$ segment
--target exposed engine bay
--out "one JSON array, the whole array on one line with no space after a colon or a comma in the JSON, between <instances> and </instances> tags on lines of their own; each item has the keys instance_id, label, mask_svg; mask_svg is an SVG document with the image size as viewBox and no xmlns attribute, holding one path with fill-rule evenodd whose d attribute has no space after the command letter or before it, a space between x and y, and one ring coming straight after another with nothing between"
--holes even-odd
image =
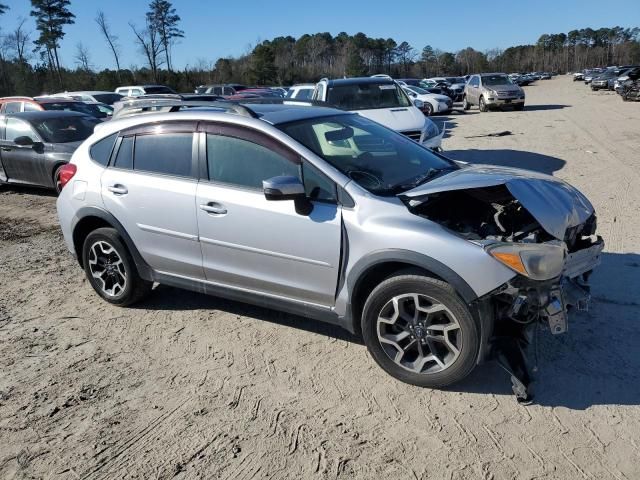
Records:
<instances>
[{"instance_id":1,"label":"exposed engine bay","mask_svg":"<svg viewBox=\"0 0 640 480\"><path fill-rule=\"evenodd\" d=\"M414 213L440 224L469 240L493 240L505 242L520 242L541 243L554 240L554 236L547 232L523 205L511 193L505 185L497 185L488 187L440 192L432 194L414 207ZM591 242L582 237L589 237L595 233L595 215L580 226L567 229L564 240L570 252L589 246Z\"/></svg>"},{"instance_id":2,"label":"exposed engine bay","mask_svg":"<svg viewBox=\"0 0 640 480\"><path fill-rule=\"evenodd\" d=\"M493 243L526 244L540 244L562 246L564 253L560 258L559 268L552 278L536 280L524 275L519 275L481 299L492 318L490 334L487 339L489 344L488 358L495 358L511 375L514 392L520 402L532 399L529 387L531 380L527 363L526 350L532 339L536 327L547 325L552 334L561 334L568 330L568 309L587 310L590 298L588 280L593 268L598 265L604 244L601 238L595 236L596 218L593 213L582 223L575 225L567 225L562 239L551 234L511 192L505 184L484 187L440 191L429 194L407 203L413 213L437 223L466 239L484 245Z\"/></svg>"}]
</instances>

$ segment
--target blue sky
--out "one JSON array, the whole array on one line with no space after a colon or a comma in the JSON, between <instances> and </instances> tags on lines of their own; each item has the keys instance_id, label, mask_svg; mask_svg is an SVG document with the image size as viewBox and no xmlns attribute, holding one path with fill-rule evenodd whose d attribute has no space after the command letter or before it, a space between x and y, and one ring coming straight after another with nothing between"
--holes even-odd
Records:
<instances>
[{"instance_id":1,"label":"blue sky","mask_svg":"<svg viewBox=\"0 0 640 480\"><path fill-rule=\"evenodd\" d=\"M213 1L209 0L174 0L173 3L182 19L181 27L187 36L174 47L173 55L175 68L194 65L201 59L213 63L218 57L240 55L259 41L283 35L298 37L303 34L328 31L334 35L342 31L352 34L361 31L372 37L391 37L399 42L405 40L418 50L428 44L446 51L456 51L469 46L481 50L535 42L540 34L566 32L574 28L623 27L640 26L640 5L637 0L619 0L609 4L598 1L537 0L533 1L509 0L438 2L363 0L323 0L319 2L274 0ZM62 44L62 62L68 67L74 67L75 46L80 40L90 51L92 64L97 68L112 67L114 63L94 21L97 9L104 9L121 46L121 62L123 66L141 65L145 62L134 44L128 21L143 25L148 0L71 0L71 8L76 17L76 23L66 28L67 34ZM33 19L29 17L30 0L1 0L11 8L0 20L0 27L4 33L14 27L19 17L27 17L29 28L35 30Z\"/></svg>"}]
</instances>

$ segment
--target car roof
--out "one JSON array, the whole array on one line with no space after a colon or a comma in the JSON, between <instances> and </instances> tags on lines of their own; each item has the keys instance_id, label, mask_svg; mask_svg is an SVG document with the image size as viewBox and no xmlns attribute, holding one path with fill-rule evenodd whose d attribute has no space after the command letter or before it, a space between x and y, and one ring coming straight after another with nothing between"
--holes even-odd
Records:
<instances>
[{"instance_id":1,"label":"car roof","mask_svg":"<svg viewBox=\"0 0 640 480\"><path fill-rule=\"evenodd\" d=\"M48 97L35 97L33 100L40 104L47 103L84 103L72 98L62 97L52 97L46 96Z\"/></svg>"},{"instance_id":2,"label":"car roof","mask_svg":"<svg viewBox=\"0 0 640 480\"><path fill-rule=\"evenodd\" d=\"M281 103L267 103L263 104L255 103L240 104L250 109L257 114L260 119L270 124L275 125L303 120L343 114L352 114L350 112L328 107L310 106Z\"/></svg>"},{"instance_id":3,"label":"car roof","mask_svg":"<svg viewBox=\"0 0 640 480\"><path fill-rule=\"evenodd\" d=\"M360 84L395 84L395 82L392 78L388 77L353 77L355 78L337 79L328 80L328 86L338 86Z\"/></svg>"},{"instance_id":4,"label":"car roof","mask_svg":"<svg viewBox=\"0 0 640 480\"><path fill-rule=\"evenodd\" d=\"M61 95L84 94L90 95L99 94L117 94L116 92L110 91L69 91L65 92L60 92L53 95Z\"/></svg>"},{"instance_id":5,"label":"car roof","mask_svg":"<svg viewBox=\"0 0 640 480\"><path fill-rule=\"evenodd\" d=\"M80 112L68 111L59 111L55 110L49 111L46 110L42 111L34 111L22 112L10 113L2 114L6 117L12 117L21 118L27 120L34 120L54 118L67 117L79 117L94 118L86 114Z\"/></svg>"},{"instance_id":6,"label":"car roof","mask_svg":"<svg viewBox=\"0 0 640 480\"><path fill-rule=\"evenodd\" d=\"M486 73L476 74L482 77L485 76L491 76L500 75L507 76L505 73L501 72L495 72L491 73Z\"/></svg>"}]
</instances>

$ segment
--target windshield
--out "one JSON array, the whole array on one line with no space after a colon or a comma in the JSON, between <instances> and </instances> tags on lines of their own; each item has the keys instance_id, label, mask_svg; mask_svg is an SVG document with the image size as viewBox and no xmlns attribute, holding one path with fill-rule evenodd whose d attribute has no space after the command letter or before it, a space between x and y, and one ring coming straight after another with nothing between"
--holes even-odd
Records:
<instances>
[{"instance_id":1,"label":"windshield","mask_svg":"<svg viewBox=\"0 0 640 480\"><path fill-rule=\"evenodd\" d=\"M456 84L465 83L465 82L464 78L460 77L447 77L446 79L449 83L454 84Z\"/></svg>"},{"instance_id":2,"label":"windshield","mask_svg":"<svg viewBox=\"0 0 640 480\"><path fill-rule=\"evenodd\" d=\"M119 94L115 93L107 93L103 94L95 94L91 95L95 98L96 101L109 105L112 105L116 102L123 98L123 96Z\"/></svg>"},{"instance_id":3,"label":"windshield","mask_svg":"<svg viewBox=\"0 0 640 480\"><path fill-rule=\"evenodd\" d=\"M65 143L82 141L89 137L93 132L96 125L101 122L89 117L77 116L64 116L66 117L53 118L38 120L34 120L32 124L43 139L49 143Z\"/></svg>"},{"instance_id":4,"label":"windshield","mask_svg":"<svg viewBox=\"0 0 640 480\"><path fill-rule=\"evenodd\" d=\"M482 75L482 84L485 86L492 86L512 84L513 82L505 75Z\"/></svg>"},{"instance_id":5,"label":"windshield","mask_svg":"<svg viewBox=\"0 0 640 480\"><path fill-rule=\"evenodd\" d=\"M400 107L408 107L412 105L406 95L402 92L401 87L393 83L384 82L386 83L358 83L329 87L327 95L327 102L339 108L347 110L357 110L382 109Z\"/></svg>"},{"instance_id":6,"label":"windshield","mask_svg":"<svg viewBox=\"0 0 640 480\"><path fill-rule=\"evenodd\" d=\"M435 154L407 137L359 115L336 115L326 117L309 119L280 125L280 129L312 151L367 190L378 195L393 195L410 189L443 172L459 168L454 163Z\"/></svg>"},{"instance_id":7,"label":"windshield","mask_svg":"<svg viewBox=\"0 0 640 480\"><path fill-rule=\"evenodd\" d=\"M144 90L146 94L175 94L176 92L169 88L164 86L157 86L153 87L144 87Z\"/></svg>"},{"instance_id":8,"label":"windshield","mask_svg":"<svg viewBox=\"0 0 640 480\"><path fill-rule=\"evenodd\" d=\"M407 88L418 94L422 95L424 94L428 94L431 93L422 88L413 86L408 86Z\"/></svg>"}]
</instances>

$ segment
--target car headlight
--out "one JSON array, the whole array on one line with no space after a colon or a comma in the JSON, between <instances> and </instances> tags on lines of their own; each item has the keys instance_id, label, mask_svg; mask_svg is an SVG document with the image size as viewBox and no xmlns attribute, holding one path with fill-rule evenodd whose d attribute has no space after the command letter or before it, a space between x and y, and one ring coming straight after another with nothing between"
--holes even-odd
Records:
<instances>
[{"instance_id":1,"label":"car headlight","mask_svg":"<svg viewBox=\"0 0 640 480\"><path fill-rule=\"evenodd\" d=\"M414 102L414 106L419 109L425 108L424 107L424 103L423 101L419 99L415 99Z\"/></svg>"},{"instance_id":2,"label":"car headlight","mask_svg":"<svg viewBox=\"0 0 640 480\"><path fill-rule=\"evenodd\" d=\"M440 132L434 122L427 120L423 129L423 141L428 140L435 137L439 135Z\"/></svg>"},{"instance_id":3,"label":"car headlight","mask_svg":"<svg viewBox=\"0 0 640 480\"><path fill-rule=\"evenodd\" d=\"M503 264L516 272L534 280L547 280L552 279L560 275L564 267L564 263L566 254L566 248L564 244L532 244L510 243L495 243L485 247L488 253Z\"/></svg>"}]
</instances>

